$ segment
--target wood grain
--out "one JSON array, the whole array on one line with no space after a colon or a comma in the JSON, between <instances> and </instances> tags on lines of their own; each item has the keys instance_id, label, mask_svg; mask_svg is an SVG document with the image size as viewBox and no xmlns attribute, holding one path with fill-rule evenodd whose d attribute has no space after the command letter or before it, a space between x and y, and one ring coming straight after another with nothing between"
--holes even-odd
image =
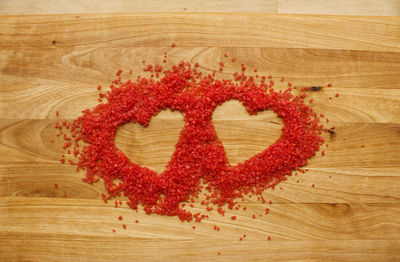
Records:
<instances>
[{"instance_id":1,"label":"wood grain","mask_svg":"<svg viewBox=\"0 0 400 262\"><path fill-rule=\"evenodd\" d=\"M193 0L189 1L175 0L162 1L158 0L154 0L150 2L146 1L131 0L105 1L90 1L86 0L82 1L64 1L46 0L44 1L32 0L28 2L19 0L5 1L0 2L0 14L4 15L19 14L45 14L110 13L143 12L219 12L223 13L228 12L257 12L287 14L318 14L341 15L386 16L400 16L400 5L398 1L394 0L383 0L379 1L369 0L335 1L311 0L253 0L244 2L235 0L215 1Z\"/></svg>"},{"instance_id":2,"label":"wood grain","mask_svg":"<svg viewBox=\"0 0 400 262\"><path fill-rule=\"evenodd\" d=\"M238 240L238 232L247 232L252 241L264 240L269 234L277 240L326 240L333 239L352 240L355 233L360 241L375 238L396 240L400 229L400 222L392 220L392 216L400 216L400 204L274 204L270 206L271 214L252 219L250 214L259 213L256 206L249 203L247 212L231 211L224 216L218 216L214 210L208 213L214 217L202 223L197 223L194 231L189 223L183 223L175 218L169 217L157 216L153 219L147 220L148 215L141 211L132 215L132 211L128 206L116 208L111 204L106 206L102 200L79 200L79 206L76 205L77 200L59 199L48 200L39 198L3 198L0 204L1 211L9 214L7 218L2 221L5 226L12 226L15 232L29 232L35 234L41 233L59 235L75 234L75 235L104 237L113 235L111 228L115 228L122 237L130 238L176 240L217 240L223 238L227 240ZM216 233L211 230L214 225L220 225L221 231ZM229 217L233 214L238 215L237 221L233 222ZM61 221L52 218L63 218L63 227L57 227ZM124 231L121 224L126 224L129 229ZM121 221L117 220L119 215L126 218ZM57 207L63 208L64 212L60 214ZM386 214L385 209L389 210L391 215ZM192 209L200 211L199 206ZM169 229L174 227L174 233ZM297 231L295 236L292 231ZM139 223L134 222L138 219Z\"/></svg>"},{"instance_id":3,"label":"wood grain","mask_svg":"<svg viewBox=\"0 0 400 262\"><path fill-rule=\"evenodd\" d=\"M0 261L244 261L400 261L400 155L400 17L321 16L248 14L188 13L101 14L13 16L0 16ZM177 218L137 213L126 206L115 208L113 201L103 202L101 196L105 188L101 182L90 185L81 181L83 174L76 172L72 166L59 163L62 141L55 136L55 123L60 120L77 118L82 110L96 105L99 92L96 88L100 84L106 90L119 68L123 69L123 79L146 73L141 70L147 63L161 63L164 52L168 53L167 67L182 60L200 63L200 70L210 74L221 60L225 63L224 71L217 77L229 78L245 63L250 74L257 68L259 74L273 75L278 89L285 86L278 80L282 77L298 86L322 86L321 90L308 93L308 99L314 98L313 109L329 118L328 127L335 126L335 134L323 134L329 147L323 146L325 157L320 152L308 162L306 174L293 175L276 187L263 193L263 197L273 204L261 204L254 195L245 197L241 203L247 210L228 210L225 216L218 215L214 210L209 212L210 218L198 223L182 223ZM271 144L280 135L281 121L272 111L261 112L256 116L249 116L240 103L232 101L219 106L213 116L213 123L232 163L241 162ZM116 143L131 159L158 171L162 170L171 155L183 124L182 115L165 111L154 117L147 129L132 123L119 128ZM187 3L188 11L202 11L208 8L221 8L231 2L214 2L200 7L193 1ZM69 7L70 12L75 12L77 2L59 3L48 1L50 14ZM16 10L21 2L3 3L0 10ZM201 197L194 202L193 211L203 211ZM43 11L36 1L31 1L33 13ZM96 1L79 9L90 13ZM110 2L101 2L99 9L107 7ZM182 7L171 3L170 10ZM144 2L134 8L147 8ZM265 215L265 207L270 207L270 214ZM172 40L178 45L174 48L170 47ZM222 231L212 230L217 224ZM355 7L359 0L347 5ZM327 99L337 93L339 98ZM257 5L269 2L253 1ZM228 10L239 10L239 5ZM302 8L298 2L293 8ZM238 62L229 61L234 56ZM250 13L256 6L249 6ZM229 219L236 214L237 220ZM131 3L124 2L127 9ZM111 12L119 10L117 5ZM246 238L239 242L244 233Z\"/></svg>"},{"instance_id":4,"label":"wood grain","mask_svg":"<svg viewBox=\"0 0 400 262\"><path fill-rule=\"evenodd\" d=\"M400 147L400 125L394 124L335 123L336 136L325 135L329 147L324 149L326 156L317 155L308 165L310 172L306 175L294 176L282 185L284 189L265 192L265 197L284 203L290 202L311 203L328 203L334 201L353 203L397 202L400 198L397 185L400 179L400 168L398 163ZM77 174L72 166L59 164L59 159L63 152L61 148L63 143L62 139L56 139L54 125L56 120L2 120L0 134L2 138L0 148L0 170L2 174L0 182L0 196L20 196L63 197L64 191L69 196L75 198L99 198L104 186L99 183L92 187L81 182L82 174ZM243 161L245 155L249 157L261 151L279 135L276 125L270 122L262 123L255 118L244 115L241 107L229 103L217 115L226 110L232 112L223 119L217 116L213 121L225 148L229 159L234 163ZM161 172L170 158L179 133L182 119L178 114L161 114L149 127L150 131L143 127L123 128L115 140L124 146L128 145L132 147L123 147L130 157L136 152L146 153L139 156L140 163ZM315 184L317 188L312 190L313 194L309 194L311 184ZM54 190L53 183L61 185L59 190ZM156 134L162 134L162 142ZM142 142L132 143L132 139ZM243 155L237 152L245 151ZM55 139L54 144L49 141ZM26 130L31 131L25 135ZM272 131L267 133L265 129ZM139 132L131 132L139 129ZM238 120L238 116L243 118Z\"/></svg>"},{"instance_id":5,"label":"wood grain","mask_svg":"<svg viewBox=\"0 0 400 262\"><path fill-rule=\"evenodd\" d=\"M125 78L130 78L129 69L133 69L133 75L142 74L143 58L148 63L161 63L164 51L168 51L168 65L177 63L182 60L200 63L200 69L207 73L211 72L222 59L226 63L222 78L231 78L234 72L240 70L240 63L246 63L250 74L256 67L259 74L272 75L279 79L283 76L297 86L326 86L329 82L333 83L333 88L323 88L316 93L311 91L309 96L315 100L314 106L325 113L330 120L361 122L399 123L400 105L399 101L400 73L400 54L395 52L356 51L338 50L269 48L217 48L213 47L195 48L109 48L105 47L93 48L84 46L66 47L56 46L48 48L7 48L0 51L3 63L0 79L1 94L0 99L0 114L3 118L14 119L33 119L54 118L57 109L63 118L74 118L81 114L82 106L93 107L97 102L95 98L98 94L97 85L108 86L115 77L116 69L121 68L126 71L121 75ZM341 98L330 101L328 97L338 93L342 94ZM238 60L234 63L224 56L225 52ZM35 104L34 108L25 106L28 104Z\"/></svg>"},{"instance_id":6,"label":"wood grain","mask_svg":"<svg viewBox=\"0 0 400 262\"><path fill-rule=\"evenodd\" d=\"M173 42L182 47L216 46L221 47L273 47L330 49L345 50L367 50L400 52L400 17L319 16L310 16L306 18L300 15L277 15L242 13L233 15L229 14L203 13L161 13L147 14L136 13L115 15L111 14L75 15L23 16L3 16L0 20L0 31L3 35L0 39L0 47L50 47L55 42L62 46L73 46L80 45L98 47L144 47L168 47Z\"/></svg>"},{"instance_id":7,"label":"wood grain","mask_svg":"<svg viewBox=\"0 0 400 262\"><path fill-rule=\"evenodd\" d=\"M172 259L171 254L182 253L176 260L183 261L190 259L198 260L207 257L217 257L217 252L221 252L223 257L229 257L236 261L246 253L246 259L257 260L268 258L281 258L285 254L285 259L293 260L295 255L301 257L295 259L301 261L318 260L322 257L328 257L337 260L346 260L353 257L358 261L367 261L359 259L360 254L372 254L372 259L395 260L399 258L397 250L399 246L398 236L400 224L392 219L400 214L399 204L306 204L281 204L271 205L271 215L254 219L241 214L234 224L230 218L219 216L196 225L195 231L190 225L180 222L173 218L157 217L150 220L141 211L133 217L129 208L116 208L102 204L101 200L79 200L79 205L73 200L48 200L40 198L1 198L0 209L8 215L1 223L13 231L0 239L0 248L5 251L3 257L17 261L30 259L37 260L44 257L58 261L63 261L79 257L83 254L82 246L96 250L95 261L107 261L112 255L114 260L138 259L140 253L140 260L157 260L158 256L154 252L154 246L157 246L157 252L167 255L162 259ZM314 245L306 260L301 251ZM344 254L343 249L351 243L356 246ZM27 236L35 245L23 245ZM18 257L13 251L16 245L21 245ZM217 224L222 230L216 233L211 228ZM241 242L237 240L244 232L248 236ZM117 220L119 214L126 218L123 222ZM100 248L96 247L103 241L108 243ZM271 236L274 241L265 241L267 236ZM255 212L250 204L248 212ZM126 224L128 229L122 230L122 224ZM116 233L111 232L111 228L116 228ZM255 250L247 254L246 249ZM377 246L371 247L373 241ZM135 218L141 222L135 223Z\"/></svg>"},{"instance_id":8,"label":"wood grain","mask_svg":"<svg viewBox=\"0 0 400 262\"><path fill-rule=\"evenodd\" d=\"M374 16L400 16L400 2L396 0L384 0L380 1L368 0L353 0L349 1L343 0L328 1L320 0L277 0L277 13L282 14L316 14L339 15L351 15Z\"/></svg>"},{"instance_id":9,"label":"wood grain","mask_svg":"<svg viewBox=\"0 0 400 262\"><path fill-rule=\"evenodd\" d=\"M152 118L148 127L144 127L138 123L128 123L118 128L115 140L116 146L127 156L133 161L141 165L146 166L160 173L164 170L169 161L171 156L175 150L175 145L178 141L180 133L184 126L183 115L169 110L166 110L161 112L156 116Z\"/></svg>"},{"instance_id":10,"label":"wood grain","mask_svg":"<svg viewBox=\"0 0 400 262\"><path fill-rule=\"evenodd\" d=\"M116 13L139 12L218 12L222 13L237 12L255 12L276 13L276 0L249 0L245 1L235 0L213 1L197 0L154 0L150 1L130 0L72 0L68 1L46 0L32 0L28 2L20 0L12 1L0 1L0 15L21 14L66 14L89 13Z\"/></svg>"}]
</instances>

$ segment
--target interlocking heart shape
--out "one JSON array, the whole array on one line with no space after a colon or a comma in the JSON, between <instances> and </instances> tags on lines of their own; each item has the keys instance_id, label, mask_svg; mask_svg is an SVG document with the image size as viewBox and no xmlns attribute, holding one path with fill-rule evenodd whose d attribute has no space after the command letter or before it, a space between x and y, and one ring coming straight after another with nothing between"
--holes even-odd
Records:
<instances>
[{"instance_id":1,"label":"interlocking heart shape","mask_svg":"<svg viewBox=\"0 0 400 262\"><path fill-rule=\"evenodd\" d=\"M82 139L87 143L80 157L78 166L86 170L86 181L91 183L96 180L96 176L103 178L110 197L123 194L129 198L131 207L135 209L141 203L147 212L170 215L177 215L183 220L191 220L193 215L179 204L186 201L200 192L201 184L205 184L209 194L207 198L213 203L219 205L225 204L234 205L234 199L251 191L259 194L266 188L286 179L286 175L307 164L307 159L315 155L323 141L320 136L322 129L314 112L306 105L301 97L292 95L290 91L276 92L266 84L257 84L251 80L236 83L225 80L215 80L210 76L195 80L196 73L184 63L167 72L161 81L154 81L143 78L135 82L128 81L112 88L107 97L107 103L99 105L92 110L86 110L83 115L75 121L75 125L80 127ZM264 110L272 110L284 120L281 137L264 150L245 161L234 166L228 164L223 145L218 138L212 122L212 114L216 107L233 98L241 102L251 115ZM180 111L184 116L185 124L170 160L165 170L160 175L148 168L132 162L115 145L114 139L118 127L130 121L147 126L152 116L167 108Z\"/></svg>"}]
</instances>

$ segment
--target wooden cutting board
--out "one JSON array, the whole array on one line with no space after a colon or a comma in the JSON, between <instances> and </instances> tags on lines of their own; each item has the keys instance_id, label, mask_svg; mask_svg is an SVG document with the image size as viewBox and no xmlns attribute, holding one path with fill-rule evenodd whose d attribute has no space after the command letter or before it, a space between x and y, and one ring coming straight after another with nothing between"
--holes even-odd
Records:
<instances>
[{"instance_id":1,"label":"wooden cutting board","mask_svg":"<svg viewBox=\"0 0 400 262\"><path fill-rule=\"evenodd\" d=\"M0 22L0 261L177 261L268 261L400 261L400 18L247 14L157 13L146 14L2 16ZM97 85L108 86L119 68L125 70L122 76L127 79L131 68L134 75L142 73L142 59L149 63L160 63L164 52L168 52L168 65L184 60L200 63L202 71L211 72L221 60L227 61L221 77L229 77L244 64L251 70L258 69L259 74L272 75L279 81L281 76L299 86L324 86L319 92L310 92L309 97L314 99L313 108L319 113L324 113L335 128L336 135L324 136L329 146L324 157L320 153L308 163L309 173L290 178L273 190L267 190L263 197L272 201L270 214L252 219L252 214L261 214L266 207L253 198L245 198L246 211L231 210L224 218L212 211L209 219L199 223L182 223L177 218L137 213L128 208L114 208L113 203L105 204L100 195L104 190L101 183L91 186L81 181L82 174L76 173L72 167L59 162L62 142L55 137L56 110L60 112L60 119L74 119L85 109L97 105ZM269 145L279 136L281 123L272 112L266 112L257 117L249 116L240 104L232 102L219 107L214 117L217 131L226 148L229 160L233 163L241 162ZM121 127L117 140L122 149L136 161L158 170L168 161L182 125L182 116L167 111L154 118L147 129L133 125ZM225 52L236 59L236 64L223 57ZM215 224L221 228L219 232L212 230ZM121 214L124 218L123 223L116 218ZM236 221L229 219L232 214L238 217ZM194 208L202 210L197 201ZM169 47L172 42L177 43L175 48ZM330 81L334 87L325 88ZM329 101L338 92L340 96ZM246 238L239 242L244 233Z\"/></svg>"}]
</instances>

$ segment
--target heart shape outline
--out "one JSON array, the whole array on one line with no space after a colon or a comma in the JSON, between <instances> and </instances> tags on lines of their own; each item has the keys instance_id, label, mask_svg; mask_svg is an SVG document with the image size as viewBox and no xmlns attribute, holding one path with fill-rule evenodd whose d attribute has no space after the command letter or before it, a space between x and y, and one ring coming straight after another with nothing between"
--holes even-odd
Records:
<instances>
[{"instance_id":1,"label":"heart shape outline","mask_svg":"<svg viewBox=\"0 0 400 262\"><path fill-rule=\"evenodd\" d=\"M171 74L156 83L144 80L140 83L127 82L118 87L114 87L108 97L108 103L98 105L93 111L87 110L78 120L82 125L81 130L89 145L84 147L85 155L80 159L79 166L86 168L86 182L93 182L96 175L102 177L110 196L116 196L122 193L130 198L130 206L136 210L138 204L143 204L146 212L179 216L183 220L191 220L191 213L179 208L179 203L186 201L198 188L201 178L210 185L206 188L212 193L214 204L222 205L227 202L233 206L233 199L251 191L261 192L266 188L286 179L285 176L307 164L307 159L313 156L323 142L322 138L307 131L311 129L320 133L322 127L318 126L318 120L311 118L309 108L303 104L299 97L294 97L288 92L276 92L271 89L267 92L264 87L255 85L245 86L231 84L227 85L218 80L211 84L201 86L197 89L187 89L187 79L176 78ZM218 139L212 120L212 114L216 107L232 99L236 99L244 105L250 115L265 110L272 110L284 120L281 137L264 150L245 161L234 166L228 165L223 145ZM184 116L185 125L180 135L176 148L165 170L161 174L131 161L115 145L114 140L117 128L130 121L147 126L152 116L167 108L180 111ZM281 155L282 149L286 152L304 152L301 156L294 154ZM302 136L292 136L291 129L301 132ZM115 178L121 181L117 186L114 182ZM94 167L87 163L98 163Z\"/></svg>"}]
</instances>

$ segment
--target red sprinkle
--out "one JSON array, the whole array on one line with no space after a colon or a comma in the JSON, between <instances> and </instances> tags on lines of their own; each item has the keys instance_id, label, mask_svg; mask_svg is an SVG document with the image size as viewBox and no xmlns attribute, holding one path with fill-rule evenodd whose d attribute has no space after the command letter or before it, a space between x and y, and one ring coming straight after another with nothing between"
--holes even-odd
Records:
<instances>
[{"instance_id":1,"label":"red sprinkle","mask_svg":"<svg viewBox=\"0 0 400 262\"><path fill-rule=\"evenodd\" d=\"M177 45L173 42L171 45L171 47L175 47Z\"/></svg>"},{"instance_id":2,"label":"red sprinkle","mask_svg":"<svg viewBox=\"0 0 400 262\"><path fill-rule=\"evenodd\" d=\"M203 75L188 62L183 61L167 70L158 65L147 65L143 70L153 73L160 73L160 79L147 78L139 76L135 81L130 80L123 82L120 77L111 83L110 90L103 94L104 104L98 104L95 108L83 110L83 114L71 123L64 124L73 135L63 137L69 140L62 147L67 150L72 146L78 147L80 141L86 143L78 153L73 152L78 161L69 162L87 173L84 181L91 184L101 179L105 184L107 195L102 196L105 203L109 199L123 195L129 198L128 205L135 210L142 205L146 214L177 216L183 221L201 221L209 216L199 213L194 214L189 210L184 209L183 203L194 202L204 184L209 193L206 198L208 203L216 206L218 213L225 215L224 205L231 209L240 207L235 200L251 193L256 196L284 180L295 171L306 165L308 159L314 156L324 141L320 135L324 127L320 123L318 116L304 101L306 94L296 95L291 93L291 87L283 91L276 91L272 88L274 81L265 82L266 76L262 77L263 83L259 83L245 74L246 68L242 63L240 73L236 73L235 78L238 81L215 79L215 69L211 74ZM212 115L216 107L232 99L240 100L250 115L270 109L284 120L281 137L272 145L239 165L231 166L227 161L224 149L214 130ZM153 116L166 109L182 112L185 117L185 125L170 161L164 172L159 174L152 170L130 161L114 144L116 129L127 122L136 122L146 127ZM209 211L213 208L204 202ZM230 216L234 221L237 216ZM122 73L121 68L116 74ZM60 159L63 164L66 159Z\"/></svg>"},{"instance_id":3,"label":"red sprinkle","mask_svg":"<svg viewBox=\"0 0 400 262\"><path fill-rule=\"evenodd\" d=\"M119 220L123 220L123 217L121 216L118 217Z\"/></svg>"}]
</instances>

